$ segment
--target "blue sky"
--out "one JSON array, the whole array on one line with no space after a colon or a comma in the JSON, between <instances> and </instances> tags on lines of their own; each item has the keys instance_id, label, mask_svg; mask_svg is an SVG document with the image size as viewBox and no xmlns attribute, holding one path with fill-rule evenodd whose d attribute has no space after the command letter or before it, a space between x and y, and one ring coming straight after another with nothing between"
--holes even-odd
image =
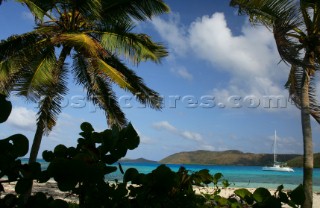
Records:
<instances>
[{"instance_id":1,"label":"blue sky","mask_svg":"<svg viewBox=\"0 0 320 208\"><path fill-rule=\"evenodd\" d=\"M206 150L218 151L236 149L244 152L261 153L271 153L274 131L278 132L278 153L302 153L303 149L299 110L288 100L288 92L283 88L290 68L281 62L275 46L272 34L263 27L252 27L246 17L239 17L235 9L228 7L228 1L192 0L182 1L167 0L172 12L155 18L151 21L137 24L135 30L152 36L155 41L162 42L171 54L159 64L148 62L142 63L137 67L131 66L144 81L152 88L160 93L164 99L164 108L160 111L149 109L134 101L133 96L115 87L120 103L129 120L140 134L142 144L135 150L128 152L127 157L132 158L144 157L150 159L159 160L171 154L183 151ZM90 121L98 132L107 128L104 113L85 100L85 92L80 86L76 86L70 77L69 92L63 103L64 108L54 129L48 137L44 137L41 150L52 149L61 142L67 146L75 145L80 131L79 125L84 121ZM1 138L17 133L24 133L31 141L35 127L36 105L20 97L10 96L14 108L9 120L0 126L0 134ZM19 34L32 30L33 20L27 9L9 1L0 6L0 39L5 39L12 34ZM315 152L320 152L320 129L318 124L312 119Z\"/></svg>"}]
</instances>

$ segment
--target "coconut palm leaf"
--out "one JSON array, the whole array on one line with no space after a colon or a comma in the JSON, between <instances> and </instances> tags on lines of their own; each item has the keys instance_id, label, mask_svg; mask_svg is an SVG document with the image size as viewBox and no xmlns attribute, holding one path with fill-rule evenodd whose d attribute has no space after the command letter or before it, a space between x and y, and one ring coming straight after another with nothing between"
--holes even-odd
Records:
<instances>
[{"instance_id":1,"label":"coconut palm leaf","mask_svg":"<svg viewBox=\"0 0 320 208\"><path fill-rule=\"evenodd\" d=\"M103 32L105 33L100 33L101 37L101 43L104 48L108 51L110 51L114 54L122 55L127 58L131 60L135 64L136 64L142 61L151 60L155 62L160 62L161 58L167 56L167 52L165 48L160 44L155 43L151 41L150 37L144 34L122 33Z\"/></svg>"},{"instance_id":2,"label":"coconut palm leaf","mask_svg":"<svg viewBox=\"0 0 320 208\"><path fill-rule=\"evenodd\" d=\"M18 94L26 97L34 101L38 100L42 94L45 94L47 86L50 86L54 80L52 76L55 69L56 63L56 58L55 54L54 47L48 47L41 53L37 53L37 57L30 61L27 67L23 71L20 76L20 78L15 89L18 93Z\"/></svg>"},{"instance_id":3,"label":"coconut palm leaf","mask_svg":"<svg viewBox=\"0 0 320 208\"><path fill-rule=\"evenodd\" d=\"M90 59L86 58L80 54L76 54L73 58L74 62L73 63L73 71L75 75L77 83L83 85L87 90L87 98L102 109L106 111L106 115L108 119L108 124L111 125L124 126L127 122L125 116L118 104L116 97L109 84L108 80L102 78L98 75L96 67L94 67Z\"/></svg>"},{"instance_id":4,"label":"coconut palm leaf","mask_svg":"<svg viewBox=\"0 0 320 208\"><path fill-rule=\"evenodd\" d=\"M112 66L120 72L125 76L127 81L132 87L133 91L131 91L142 104L146 104L150 107L156 109L160 109L162 106L162 99L160 95L145 85L141 77L137 76L135 72L131 70L126 66L116 57L112 56L105 59L105 62L109 63Z\"/></svg>"},{"instance_id":5,"label":"coconut palm leaf","mask_svg":"<svg viewBox=\"0 0 320 208\"><path fill-rule=\"evenodd\" d=\"M123 19L127 21L131 20L131 18L133 18L140 21L145 21L146 19L150 19L153 16L161 14L169 11L170 10L168 6L161 0L143 0L145 1L137 0L119 0L115 1L111 0L107 0L102 2L103 4L103 18L112 20L115 19Z\"/></svg>"},{"instance_id":6,"label":"coconut palm leaf","mask_svg":"<svg viewBox=\"0 0 320 208\"><path fill-rule=\"evenodd\" d=\"M1 41L0 46L0 61L4 61L11 58L12 57L20 56L25 56L29 55L30 52L35 52L44 45L46 44L44 40L46 38L42 36L40 36L36 33L32 32L28 33L27 33L20 35L16 35L10 36L7 40Z\"/></svg>"}]
</instances>

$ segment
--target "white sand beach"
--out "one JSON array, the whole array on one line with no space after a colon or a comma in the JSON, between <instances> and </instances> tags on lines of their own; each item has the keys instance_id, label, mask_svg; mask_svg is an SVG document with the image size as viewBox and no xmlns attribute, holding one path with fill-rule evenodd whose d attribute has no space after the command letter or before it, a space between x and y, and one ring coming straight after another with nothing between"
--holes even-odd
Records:
<instances>
[{"instance_id":1,"label":"white sand beach","mask_svg":"<svg viewBox=\"0 0 320 208\"><path fill-rule=\"evenodd\" d=\"M77 204L78 200L77 196L66 192L62 192L57 188L57 184L53 181L50 181L46 183L39 183L35 182L34 185L34 192L41 192L45 193L49 196L51 196L56 199L63 199L70 202L75 202ZM194 187L194 191L195 190L197 194L212 194L215 190L211 187ZM220 196L224 197L228 197L232 195L234 191L239 188L223 188L220 193ZM319 208L320 206L320 193L314 193L313 198L313 207L315 208ZM12 183L8 184L4 184L5 194L14 193L15 183ZM248 188L249 191L253 193L255 189L253 188ZM271 190L269 191L273 194L275 190ZM284 205L285 208L290 207Z\"/></svg>"}]
</instances>

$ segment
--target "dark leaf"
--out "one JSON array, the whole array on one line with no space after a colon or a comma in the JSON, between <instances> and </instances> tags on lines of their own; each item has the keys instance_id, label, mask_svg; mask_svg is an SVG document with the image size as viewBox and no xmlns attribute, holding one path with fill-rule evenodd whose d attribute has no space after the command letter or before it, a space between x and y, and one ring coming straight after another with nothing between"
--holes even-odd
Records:
<instances>
[{"instance_id":1,"label":"dark leaf","mask_svg":"<svg viewBox=\"0 0 320 208\"><path fill-rule=\"evenodd\" d=\"M10 114L12 109L12 105L11 102L6 100L6 96L1 94L0 95L0 123L1 123L5 122L8 118Z\"/></svg>"},{"instance_id":2,"label":"dark leaf","mask_svg":"<svg viewBox=\"0 0 320 208\"><path fill-rule=\"evenodd\" d=\"M16 157L21 157L25 156L28 152L29 148L29 142L28 140L24 135L20 134L16 134L11 136L4 140L12 142L13 144L12 154Z\"/></svg>"},{"instance_id":3,"label":"dark leaf","mask_svg":"<svg viewBox=\"0 0 320 208\"><path fill-rule=\"evenodd\" d=\"M305 196L304 192L303 187L304 186L300 185L298 187L293 190L293 191L288 193L288 194L290 198L294 203L298 205L302 205L303 204L305 200Z\"/></svg>"},{"instance_id":4,"label":"dark leaf","mask_svg":"<svg viewBox=\"0 0 320 208\"><path fill-rule=\"evenodd\" d=\"M87 122L83 122L80 127L82 131L87 132L93 132L94 130L91 124Z\"/></svg>"},{"instance_id":5,"label":"dark leaf","mask_svg":"<svg viewBox=\"0 0 320 208\"><path fill-rule=\"evenodd\" d=\"M254 201L252 197L252 193L246 189L240 189L236 190L233 192L243 200L249 204L251 204L249 205L253 204L253 200Z\"/></svg>"},{"instance_id":6,"label":"dark leaf","mask_svg":"<svg viewBox=\"0 0 320 208\"><path fill-rule=\"evenodd\" d=\"M60 199L56 199L50 203L49 204L49 208L68 208L69 206L69 204L65 201Z\"/></svg>"},{"instance_id":7,"label":"dark leaf","mask_svg":"<svg viewBox=\"0 0 320 208\"><path fill-rule=\"evenodd\" d=\"M54 149L54 155L57 157L61 157L63 158L67 156L67 150L68 150L66 146L59 144L61 145L57 145Z\"/></svg>"},{"instance_id":8,"label":"dark leaf","mask_svg":"<svg viewBox=\"0 0 320 208\"><path fill-rule=\"evenodd\" d=\"M126 183L130 181L132 181L136 179L138 177L139 173L137 170L138 169L132 168L130 168L127 170L126 171L123 178L124 183Z\"/></svg>"},{"instance_id":9,"label":"dark leaf","mask_svg":"<svg viewBox=\"0 0 320 208\"><path fill-rule=\"evenodd\" d=\"M43 152L42 155L43 159L47 162L51 162L54 158L54 153L51 151L47 151L47 150Z\"/></svg>"},{"instance_id":10,"label":"dark leaf","mask_svg":"<svg viewBox=\"0 0 320 208\"><path fill-rule=\"evenodd\" d=\"M256 201L260 203L264 202L266 200L270 197L271 197L271 193L267 190L269 189L263 188L258 188L254 191L253 196L253 197L255 200Z\"/></svg>"},{"instance_id":11,"label":"dark leaf","mask_svg":"<svg viewBox=\"0 0 320 208\"><path fill-rule=\"evenodd\" d=\"M19 179L15 187L15 190L17 194L22 194L26 193L27 189L28 191L30 187L31 189L32 184L32 180L25 179L21 179L20 181Z\"/></svg>"}]
</instances>

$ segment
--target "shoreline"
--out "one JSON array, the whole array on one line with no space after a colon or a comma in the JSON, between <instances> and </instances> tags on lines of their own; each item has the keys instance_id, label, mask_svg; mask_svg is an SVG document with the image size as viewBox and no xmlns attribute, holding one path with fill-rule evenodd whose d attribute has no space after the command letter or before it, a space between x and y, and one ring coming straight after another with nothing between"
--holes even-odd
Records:
<instances>
[{"instance_id":1,"label":"shoreline","mask_svg":"<svg viewBox=\"0 0 320 208\"><path fill-rule=\"evenodd\" d=\"M33 193L40 192L42 192L49 196L53 197L55 199L61 199L65 200L69 202L77 203L79 198L75 195L68 192L63 192L59 190L55 181L51 180L49 182L43 183L34 182L34 184ZM197 195L198 194L211 194L215 191L213 187L202 187L194 186L193 188ZM234 191L241 188L242 187L230 187L226 188L219 188L221 189L220 196L228 198L229 196L233 195ZM11 182L13 183L7 183L3 184L5 192L1 195L3 196L7 194L14 193L15 193L15 182ZM320 207L320 193L318 192L314 192L313 195L313 207L316 208ZM245 188L252 193L253 193L256 188ZM277 189L272 189L268 188L272 195L276 190ZM285 189L286 193L289 189ZM290 206L282 206L286 208Z\"/></svg>"}]
</instances>

